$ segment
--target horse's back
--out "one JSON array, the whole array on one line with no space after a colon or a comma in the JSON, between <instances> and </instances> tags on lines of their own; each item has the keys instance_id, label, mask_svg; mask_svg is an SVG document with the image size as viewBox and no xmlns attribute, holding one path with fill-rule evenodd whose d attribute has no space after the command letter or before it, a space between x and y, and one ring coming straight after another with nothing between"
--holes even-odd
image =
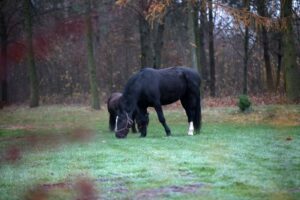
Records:
<instances>
[{"instance_id":1,"label":"horse's back","mask_svg":"<svg viewBox=\"0 0 300 200\"><path fill-rule=\"evenodd\" d=\"M172 67L168 68L160 69L159 70L151 68L145 68L140 71L137 76L138 80L138 84L142 87L142 94L148 98L146 99L151 99L152 96L158 98L163 105L172 103L178 100L188 92L190 91L190 88L199 88L200 84L200 77L198 73L194 70L190 68L184 67Z\"/></svg>"},{"instance_id":2,"label":"horse's back","mask_svg":"<svg viewBox=\"0 0 300 200\"><path fill-rule=\"evenodd\" d=\"M187 81L189 87L191 87L199 89L201 84L201 78L199 73L195 70L191 68L183 67L181 67L180 70L182 70L182 71L185 75L185 77Z\"/></svg>"},{"instance_id":3,"label":"horse's back","mask_svg":"<svg viewBox=\"0 0 300 200\"><path fill-rule=\"evenodd\" d=\"M166 68L159 71L159 74L160 72L162 78L161 79L162 82L168 82L164 85L171 85L176 88L177 87L181 88L178 84L184 85L186 87L200 87L201 81L201 79L199 73L195 70L191 68L187 67L169 67L171 68Z\"/></svg>"},{"instance_id":4,"label":"horse's back","mask_svg":"<svg viewBox=\"0 0 300 200\"><path fill-rule=\"evenodd\" d=\"M111 94L107 101L107 107L109 112L116 112L116 110L117 110L120 99L122 97L122 93L118 92L115 92Z\"/></svg>"}]
</instances>

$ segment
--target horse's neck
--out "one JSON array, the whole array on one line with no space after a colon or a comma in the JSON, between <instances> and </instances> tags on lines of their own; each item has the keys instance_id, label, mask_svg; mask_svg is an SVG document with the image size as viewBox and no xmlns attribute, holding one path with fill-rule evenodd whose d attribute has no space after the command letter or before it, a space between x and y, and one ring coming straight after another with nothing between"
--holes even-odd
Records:
<instances>
[{"instance_id":1,"label":"horse's neck","mask_svg":"<svg viewBox=\"0 0 300 200\"><path fill-rule=\"evenodd\" d=\"M127 95L125 96L124 94L123 102L124 100L123 104L124 102L125 110L129 113L135 112L133 111L135 110L137 105L137 101L135 97L133 96L135 95Z\"/></svg>"},{"instance_id":2,"label":"horse's neck","mask_svg":"<svg viewBox=\"0 0 300 200\"><path fill-rule=\"evenodd\" d=\"M134 112L136 110L137 106L138 99L140 95L141 90L138 83L136 82L138 81L136 77L134 77L130 79L129 82L126 87L124 92L123 93L123 99L125 104L124 104L126 108L124 108L130 112Z\"/></svg>"}]
</instances>

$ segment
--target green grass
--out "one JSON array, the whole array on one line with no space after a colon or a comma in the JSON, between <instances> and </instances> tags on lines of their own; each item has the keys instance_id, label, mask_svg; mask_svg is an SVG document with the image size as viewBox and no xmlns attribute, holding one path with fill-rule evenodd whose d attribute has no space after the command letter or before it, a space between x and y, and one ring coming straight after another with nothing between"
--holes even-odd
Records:
<instances>
[{"instance_id":1,"label":"green grass","mask_svg":"<svg viewBox=\"0 0 300 200\"><path fill-rule=\"evenodd\" d=\"M108 116L106 110L98 111L93 111L86 107L66 106L48 106L32 109L21 107L10 107L0 111L0 199L6 200L15 199L24 199L34 187L47 185L52 187L46 191L50 199L74 199L76 195L76 182L79 177L86 177L92 184L100 199L231 199L278 199L282 200L299 199L300 189L300 106L292 105L290 106L266 106L254 107L253 111L247 114L238 113L236 108L224 108L204 109L203 116L203 127L199 135L187 136L187 126L185 114L181 109L175 110L166 110L165 115L172 132L172 137L165 137L165 133L154 112L150 110L150 123L147 138L139 138L137 134L129 134L127 139L121 140L115 138L113 134L108 131ZM19 159L6 159L10 148L16 148L20 153ZM76 132L88 132L87 140L84 136L76 137ZM65 183L66 187L56 186ZM81 137L85 140L79 143ZM30 134L34 139L30 141Z\"/></svg>"}]
</instances>

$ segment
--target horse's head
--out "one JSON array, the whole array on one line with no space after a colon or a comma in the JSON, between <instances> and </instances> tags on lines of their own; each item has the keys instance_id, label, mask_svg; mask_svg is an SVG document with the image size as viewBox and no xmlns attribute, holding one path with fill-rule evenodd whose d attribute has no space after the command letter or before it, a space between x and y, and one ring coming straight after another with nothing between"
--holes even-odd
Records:
<instances>
[{"instance_id":1,"label":"horse's head","mask_svg":"<svg viewBox=\"0 0 300 200\"><path fill-rule=\"evenodd\" d=\"M124 111L125 112L118 112L118 115L116 119L115 134L116 137L119 138L125 138L127 135L133 123L133 121L129 114L128 113Z\"/></svg>"}]
</instances>

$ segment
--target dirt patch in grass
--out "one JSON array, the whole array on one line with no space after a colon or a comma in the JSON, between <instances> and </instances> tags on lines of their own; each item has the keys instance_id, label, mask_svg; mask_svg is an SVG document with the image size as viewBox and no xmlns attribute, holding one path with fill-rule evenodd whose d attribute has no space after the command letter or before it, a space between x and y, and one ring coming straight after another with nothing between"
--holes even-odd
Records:
<instances>
[{"instance_id":1,"label":"dirt patch in grass","mask_svg":"<svg viewBox=\"0 0 300 200\"><path fill-rule=\"evenodd\" d=\"M51 196L51 194L60 190L65 192L67 191L74 194L75 192L78 196L78 190L81 197L91 193L93 197L99 196L103 199L116 199L123 198L127 197L131 199L154 199L158 198L184 194L194 194L199 192L202 188L207 187L207 184L198 182L198 183L187 184L178 186L179 185L173 185L156 188L146 189L136 191L132 191L127 187L125 178L102 178L93 180L85 178L81 178L77 180L62 182L46 184L41 184L29 190L29 195L36 195L38 190L38 194L47 194L47 196ZM99 183L105 187L105 189L96 190L96 183ZM101 191L99 194L95 191Z\"/></svg>"},{"instance_id":2,"label":"dirt patch in grass","mask_svg":"<svg viewBox=\"0 0 300 200\"><path fill-rule=\"evenodd\" d=\"M98 199L98 192L95 185L94 181L88 178L84 177L81 177L76 179L71 182L63 182L48 184L43 184L35 185L37 186L31 188L25 193L24 198L30 200L43 200L60 198L58 199L64 199L64 197L69 197L65 199L71 199L94 200Z\"/></svg>"},{"instance_id":3,"label":"dirt patch in grass","mask_svg":"<svg viewBox=\"0 0 300 200\"><path fill-rule=\"evenodd\" d=\"M206 184L202 183L193 183L195 184L190 184L178 186L174 185L157 188L151 189L147 189L139 191L134 195L134 199L154 199L160 197L175 195L192 193L196 193L200 191L198 190L206 186Z\"/></svg>"}]
</instances>

